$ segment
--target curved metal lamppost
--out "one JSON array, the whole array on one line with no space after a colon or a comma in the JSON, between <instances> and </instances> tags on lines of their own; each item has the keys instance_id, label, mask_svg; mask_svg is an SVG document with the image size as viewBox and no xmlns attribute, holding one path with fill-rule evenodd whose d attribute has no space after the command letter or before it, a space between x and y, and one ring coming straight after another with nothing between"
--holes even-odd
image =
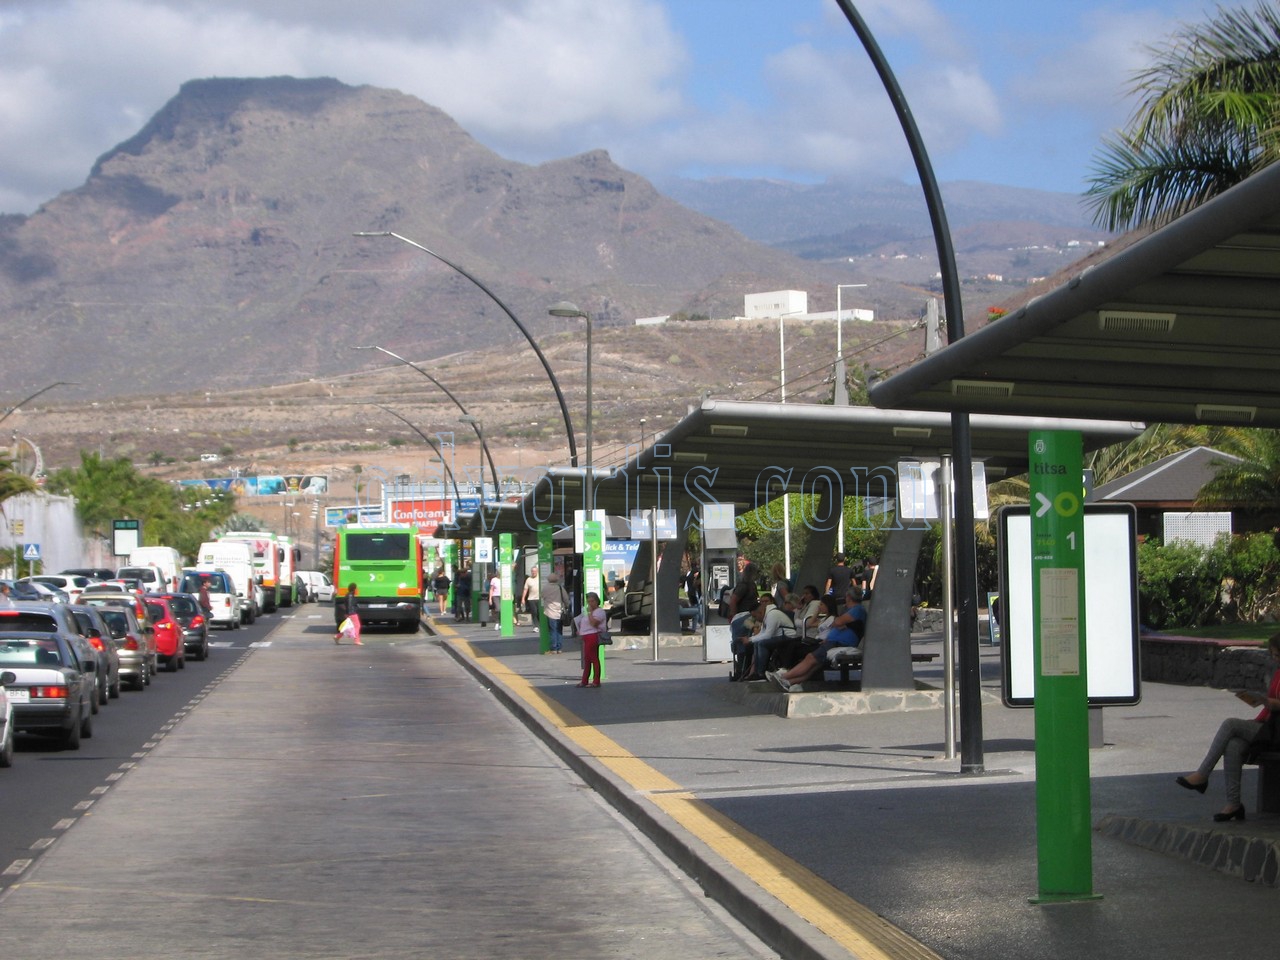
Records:
<instances>
[{"instance_id":1,"label":"curved metal lamppost","mask_svg":"<svg viewBox=\"0 0 1280 960\"><path fill-rule=\"evenodd\" d=\"M593 351L592 338L593 322L591 316L569 301L561 301L552 305L548 311L550 315L563 318L579 318L585 320L586 330L586 358L585 379L586 401L586 430L585 435L586 457L586 469L584 483L585 517L592 518L595 507L594 492L594 468L592 443L593 429L592 404L592 355Z\"/></svg>"},{"instance_id":2,"label":"curved metal lamppost","mask_svg":"<svg viewBox=\"0 0 1280 960\"><path fill-rule=\"evenodd\" d=\"M383 347L376 345L350 347L354 350L376 350L412 368L442 390L457 407L464 416L470 415L465 406L446 386L421 366ZM497 472L490 452L482 434L477 427L476 432L484 456L488 458L491 471L497 477ZM476 424L472 423L474 429Z\"/></svg>"},{"instance_id":3,"label":"curved metal lamppost","mask_svg":"<svg viewBox=\"0 0 1280 960\"><path fill-rule=\"evenodd\" d=\"M969 534L959 539L956 569L956 595L959 602L959 699L961 722L961 772L983 773L983 738L977 594L978 589L972 487L972 445L968 413L952 412L951 419L956 513L954 519L955 527ZM915 163L929 211L942 278L949 341L955 343L965 335L960 282L951 238L940 191L924 143L905 96L876 41L851 0L836 0L869 56L894 107Z\"/></svg>"},{"instance_id":4,"label":"curved metal lamppost","mask_svg":"<svg viewBox=\"0 0 1280 960\"><path fill-rule=\"evenodd\" d=\"M578 467L578 455L572 421L562 389L546 357L528 330L503 301L470 272L420 243L391 231L354 232L356 237L391 237L423 251L465 277L490 298L509 318L523 335L535 353L547 374L557 399L565 425L570 454L570 464Z\"/></svg>"},{"instance_id":5,"label":"curved metal lamppost","mask_svg":"<svg viewBox=\"0 0 1280 960\"><path fill-rule=\"evenodd\" d=\"M8 408L5 411L0 417L0 424L25 404L38 397L44 393L59 386L68 385L78 385L77 382L58 381L50 384L44 387Z\"/></svg>"},{"instance_id":6,"label":"curved metal lamppost","mask_svg":"<svg viewBox=\"0 0 1280 960\"><path fill-rule=\"evenodd\" d=\"M411 421L393 409L378 403L369 403L372 405L397 418L421 437L431 448L436 454L440 461L443 471L447 474L455 494L455 502L461 499L457 484L452 472L444 459L440 447L434 440Z\"/></svg>"}]
</instances>

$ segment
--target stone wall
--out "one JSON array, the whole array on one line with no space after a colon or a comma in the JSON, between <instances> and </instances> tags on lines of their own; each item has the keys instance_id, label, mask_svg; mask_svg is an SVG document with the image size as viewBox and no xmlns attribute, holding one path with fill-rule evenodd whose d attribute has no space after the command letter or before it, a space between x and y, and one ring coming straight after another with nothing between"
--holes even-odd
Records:
<instances>
[{"instance_id":1,"label":"stone wall","mask_svg":"<svg viewBox=\"0 0 1280 960\"><path fill-rule=\"evenodd\" d=\"M1274 671L1268 652L1264 647L1235 645L1227 641L1179 637L1142 637L1141 642L1141 676L1143 681L1208 686L1217 688L1265 690Z\"/></svg>"}]
</instances>

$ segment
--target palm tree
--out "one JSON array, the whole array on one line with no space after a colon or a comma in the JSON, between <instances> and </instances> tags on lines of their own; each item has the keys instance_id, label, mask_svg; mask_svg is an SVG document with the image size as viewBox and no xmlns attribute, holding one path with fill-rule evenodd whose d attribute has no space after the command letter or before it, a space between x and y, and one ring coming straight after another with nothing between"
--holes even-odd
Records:
<instances>
[{"instance_id":1,"label":"palm tree","mask_svg":"<svg viewBox=\"0 0 1280 960\"><path fill-rule=\"evenodd\" d=\"M1280 431L1268 429L1238 430L1238 443L1231 452L1243 458L1241 462L1225 464L1220 467L1215 477L1200 490L1198 502L1208 505L1246 504L1258 511L1280 510Z\"/></svg>"},{"instance_id":2,"label":"palm tree","mask_svg":"<svg viewBox=\"0 0 1280 960\"><path fill-rule=\"evenodd\" d=\"M1153 63L1134 76L1132 89L1141 99L1126 130L1105 141L1086 195L1097 224L1113 231L1168 222L1258 171L1280 156L1280 12L1272 0L1259 0L1252 11L1219 9L1209 24L1184 27L1165 43L1152 47Z\"/></svg>"},{"instance_id":3,"label":"palm tree","mask_svg":"<svg viewBox=\"0 0 1280 960\"><path fill-rule=\"evenodd\" d=\"M12 469L12 459L6 455L0 455L0 504L12 497L25 493L37 491L38 487L33 479Z\"/></svg>"}]
</instances>

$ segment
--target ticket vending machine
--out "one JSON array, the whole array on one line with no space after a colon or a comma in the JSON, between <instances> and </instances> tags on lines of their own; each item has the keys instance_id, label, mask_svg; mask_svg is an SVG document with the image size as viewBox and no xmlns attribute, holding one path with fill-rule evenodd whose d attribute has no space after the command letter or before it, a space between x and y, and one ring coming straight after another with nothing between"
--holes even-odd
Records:
<instances>
[{"instance_id":1,"label":"ticket vending machine","mask_svg":"<svg viewBox=\"0 0 1280 960\"><path fill-rule=\"evenodd\" d=\"M728 662L732 660L729 620L719 615L720 599L724 590L732 590L737 581L737 563L738 545L732 504L705 504L703 508L702 538L703 542L701 573L705 611L703 622L703 637L704 659L709 662Z\"/></svg>"}]
</instances>

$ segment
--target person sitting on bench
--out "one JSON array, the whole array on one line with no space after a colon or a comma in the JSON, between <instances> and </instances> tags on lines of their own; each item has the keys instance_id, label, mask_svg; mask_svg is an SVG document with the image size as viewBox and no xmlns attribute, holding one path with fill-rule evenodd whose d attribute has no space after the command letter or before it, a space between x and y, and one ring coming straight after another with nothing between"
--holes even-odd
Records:
<instances>
[{"instance_id":1,"label":"person sitting on bench","mask_svg":"<svg viewBox=\"0 0 1280 960\"><path fill-rule=\"evenodd\" d=\"M851 586L846 594L846 610L834 619L826 637L813 652L809 653L791 670L769 672L766 676L787 692L793 684L803 682L827 667L827 652L836 647L858 647L865 634L866 612L862 604L862 593L859 587Z\"/></svg>"},{"instance_id":2,"label":"person sitting on bench","mask_svg":"<svg viewBox=\"0 0 1280 960\"><path fill-rule=\"evenodd\" d=\"M750 640L753 650L750 672L745 679L750 680L763 679L768 662L773 650L796 638L797 632L793 618L794 612L800 604L800 598L795 592L784 595L784 605L780 610L773 601L773 596L761 596L755 615L760 626Z\"/></svg>"}]
</instances>

